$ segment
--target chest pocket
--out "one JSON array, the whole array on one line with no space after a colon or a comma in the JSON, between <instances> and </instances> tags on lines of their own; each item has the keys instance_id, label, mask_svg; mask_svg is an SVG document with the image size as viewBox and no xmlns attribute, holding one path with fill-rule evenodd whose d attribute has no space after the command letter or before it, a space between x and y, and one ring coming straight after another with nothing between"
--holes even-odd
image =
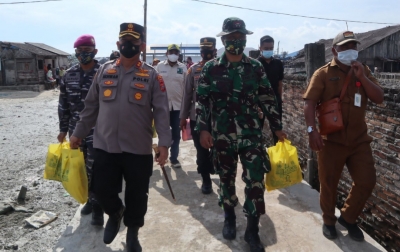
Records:
<instances>
[{"instance_id":1,"label":"chest pocket","mask_svg":"<svg viewBox=\"0 0 400 252\"><path fill-rule=\"evenodd\" d=\"M149 86L148 84L136 83L132 83L130 84L129 97L129 102L134 104L141 105L141 106L145 105L148 99Z\"/></svg>"},{"instance_id":2,"label":"chest pocket","mask_svg":"<svg viewBox=\"0 0 400 252\"><path fill-rule=\"evenodd\" d=\"M259 84L261 80L261 76L257 75L254 71L253 66L249 64L245 64L244 67L244 74L242 75L243 89L242 89L244 93L248 95L252 95L258 91Z\"/></svg>"},{"instance_id":3,"label":"chest pocket","mask_svg":"<svg viewBox=\"0 0 400 252\"><path fill-rule=\"evenodd\" d=\"M117 90L118 80L114 79L102 79L99 85L100 87L100 92L99 94L101 98L101 100L106 101L114 101L116 98L117 94Z\"/></svg>"}]
</instances>

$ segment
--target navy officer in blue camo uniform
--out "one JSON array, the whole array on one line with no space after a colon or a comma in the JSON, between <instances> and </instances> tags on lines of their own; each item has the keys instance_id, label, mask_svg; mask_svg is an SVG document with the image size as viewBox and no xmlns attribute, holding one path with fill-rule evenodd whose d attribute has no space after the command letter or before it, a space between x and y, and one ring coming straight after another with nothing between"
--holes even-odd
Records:
<instances>
[{"instance_id":1,"label":"navy officer in blue camo uniform","mask_svg":"<svg viewBox=\"0 0 400 252\"><path fill-rule=\"evenodd\" d=\"M60 91L58 111L60 132L57 138L59 142L63 142L67 134L71 136L80 118L80 114L84 107L84 101L92 83L94 77L99 69L100 65L94 58L97 52L95 45L95 40L93 36L89 35L82 35L75 41L74 46L76 54L75 55L80 62L67 70L60 82ZM103 211L99 204L96 201L94 195L89 188L89 197L88 201L82 209L80 214L85 215L92 213L92 219L91 224L101 226L104 224ZM90 188L90 184L92 176L93 154L93 128L83 141L81 148L84 154L87 174Z\"/></svg>"}]
</instances>

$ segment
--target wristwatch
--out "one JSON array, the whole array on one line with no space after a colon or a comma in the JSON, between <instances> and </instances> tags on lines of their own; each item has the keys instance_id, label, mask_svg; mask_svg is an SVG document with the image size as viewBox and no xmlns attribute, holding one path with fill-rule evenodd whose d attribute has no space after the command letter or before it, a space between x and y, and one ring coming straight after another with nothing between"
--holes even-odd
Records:
<instances>
[{"instance_id":1,"label":"wristwatch","mask_svg":"<svg viewBox=\"0 0 400 252\"><path fill-rule=\"evenodd\" d=\"M310 133L314 131L313 126L308 126L307 128L307 132Z\"/></svg>"}]
</instances>

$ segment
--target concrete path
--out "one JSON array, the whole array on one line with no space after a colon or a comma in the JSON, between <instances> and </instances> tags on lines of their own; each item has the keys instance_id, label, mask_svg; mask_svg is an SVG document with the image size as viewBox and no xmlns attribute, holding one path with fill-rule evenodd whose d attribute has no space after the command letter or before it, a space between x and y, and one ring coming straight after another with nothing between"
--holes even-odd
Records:
<instances>
[{"instance_id":1,"label":"concrete path","mask_svg":"<svg viewBox=\"0 0 400 252\"><path fill-rule=\"evenodd\" d=\"M177 201L173 201L159 167L155 165L150 184L149 202L145 225L139 232L139 238L144 251L169 251L173 252L202 251L249 251L248 245L243 239L246 223L241 204L244 202L244 185L239 175L237 181L237 191L240 203L236 209L237 221L237 236L235 240L231 241L224 240L221 233L223 224L223 211L218 207L217 202L218 176L212 176L214 193L209 195L203 195L200 190L201 182L201 176L197 174L195 162L195 149L192 141L181 142L180 160L182 164L182 169L173 169L166 167ZM260 220L260 237L267 251L344 251L365 252L386 251L367 234L365 242L357 242L351 240L344 228L338 223L339 238L334 241L327 240L322 234L322 220L319 205L319 193L311 189L308 184L302 183L286 189L276 190L265 194L267 214L262 216ZM74 217L52 251L75 252L100 252L125 251L125 242L126 226L121 226L120 232L112 244L106 246L102 241L103 229L90 226L90 216L80 217L79 208ZM238 175L243 171L239 163Z\"/></svg>"}]
</instances>

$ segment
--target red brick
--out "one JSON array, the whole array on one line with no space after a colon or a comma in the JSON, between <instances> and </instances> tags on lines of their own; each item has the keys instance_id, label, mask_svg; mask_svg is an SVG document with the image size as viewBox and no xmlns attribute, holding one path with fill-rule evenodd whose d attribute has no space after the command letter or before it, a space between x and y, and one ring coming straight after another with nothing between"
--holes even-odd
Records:
<instances>
[{"instance_id":1,"label":"red brick","mask_svg":"<svg viewBox=\"0 0 400 252\"><path fill-rule=\"evenodd\" d=\"M398 239L400 239L400 231L398 230L396 230L396 231L392 229L388 229L388 232L389 234L394 236Z\"/></svg>"},{"instance_id":2,"label":"red brick","mask_svg":"<svg viewBox=\"0 0 400 252\"><path fill-rule=\"evenodd\" d=\"M393 123L399 125L400 125L400 119L399 118L387 117L387 122Z\"/></svg>"}]
</instances>

